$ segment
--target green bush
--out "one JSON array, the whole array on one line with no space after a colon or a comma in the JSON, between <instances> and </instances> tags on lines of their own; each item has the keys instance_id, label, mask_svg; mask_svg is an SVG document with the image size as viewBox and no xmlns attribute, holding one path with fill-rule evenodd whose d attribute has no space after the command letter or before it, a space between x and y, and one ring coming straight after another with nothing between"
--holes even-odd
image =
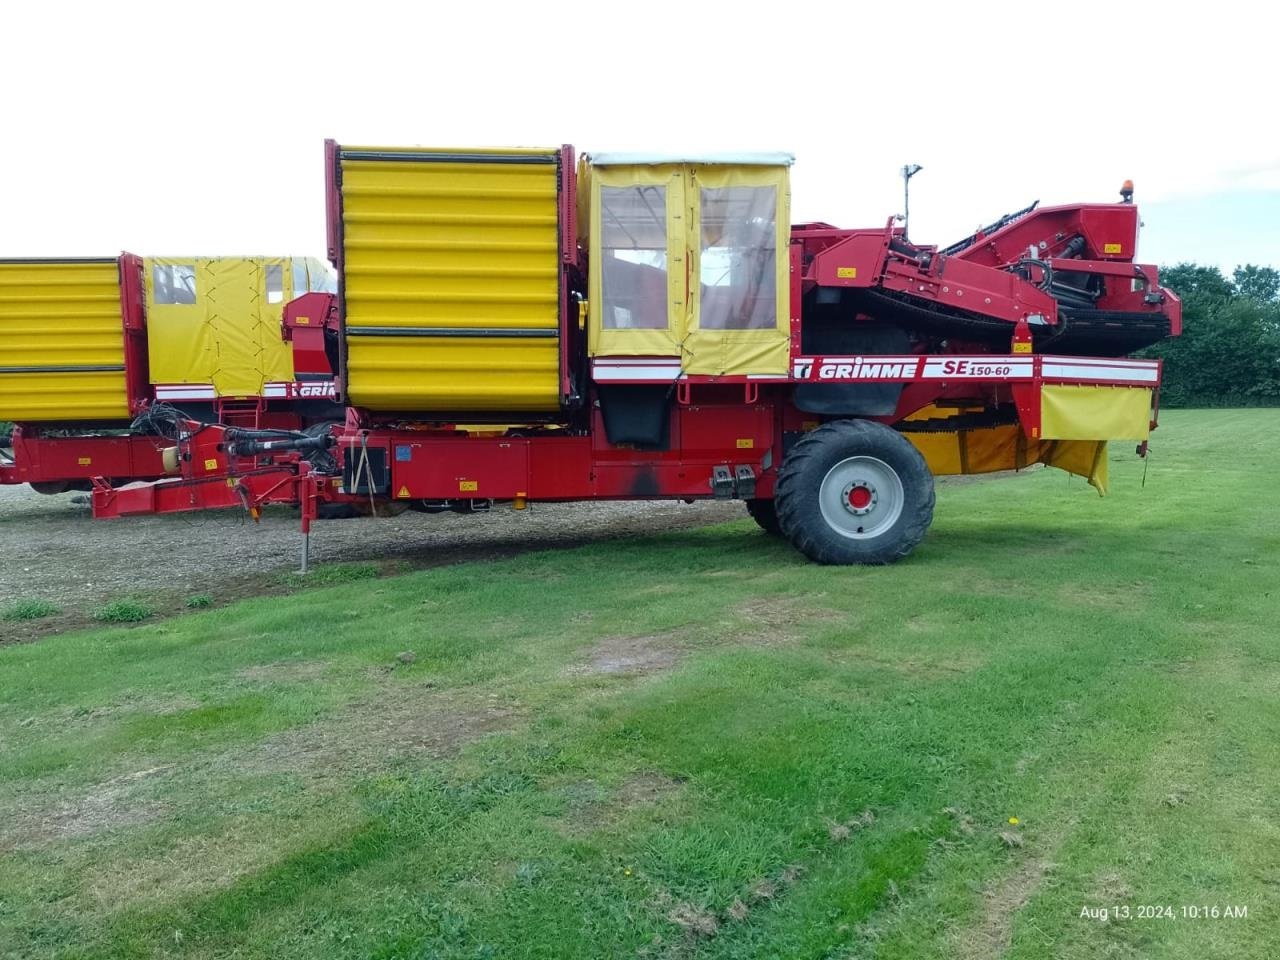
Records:
<instances>
[{"instance_id":1,"label":"green bush","mask_svg":"<svg viewBox=\"0 0 1280 960\"><path fill-rule=\"evenodd\" d=\"M25 599L10 603L0 615L0 619L14 621L39 619L59 613L61 608L51 602L43 599Z\"/></svg>"},{"instance_id":2,"label":"green bush","mask_svg":"<svg viewBox=\"0 0 1280 960\"><path fill-rule=\"evenodd\" d=\"M206 608L212 606L214 600L208 595L196 595L188 598L185 603L185 607L193 609Z\"/></svg>"},{"instance_id":3,"label":"green bush","mask_svg":"<svg viewBox=\"0 0 1280 960\"><path fill-rule=\"evenodd\" d=\"M1164 360L1161 404L1167 407L1256 407L1280 405L1280 273L1272 268L1248 265L1236 268L1230 280L1217 268L1184 263L1161 269L1160 282L1178 294L1183 304L1183 334L1142 351L1144 355Z\"/></svg>"},{"instance_id":4,"label":"green bush","mask_svg":"<svg viewBox=\"0 0 1280 960\"><path fill-rule=\"evenodd\" d=\"M123 598L110 601L103 606L94 616L98 621L113 623L136 622L147 619L155 613L154 609L143 601L130 598Z\"/></svg>"}]
</instances>

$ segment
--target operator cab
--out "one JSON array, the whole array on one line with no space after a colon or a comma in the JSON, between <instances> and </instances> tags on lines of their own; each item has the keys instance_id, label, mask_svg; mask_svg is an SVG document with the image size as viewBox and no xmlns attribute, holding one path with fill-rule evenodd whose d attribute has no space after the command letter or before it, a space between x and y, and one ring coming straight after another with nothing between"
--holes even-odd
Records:
<instances>
[{"instance_id":1,"label":"operator cab","mask_svg":"<svg viewBox=\"0 0 1280 960\"><path fill-rule=\"evenodd\" d=\"M585 245L590 253L588 285L589 316L588 349L597 383L670 383L682 376L784 376L788 371L790 282L789 263L789 153L754 153L701 156L617 153L585 155L579 170L579 192L588 209L579 222L586 228Z\"/></svg>"}]
</instances>

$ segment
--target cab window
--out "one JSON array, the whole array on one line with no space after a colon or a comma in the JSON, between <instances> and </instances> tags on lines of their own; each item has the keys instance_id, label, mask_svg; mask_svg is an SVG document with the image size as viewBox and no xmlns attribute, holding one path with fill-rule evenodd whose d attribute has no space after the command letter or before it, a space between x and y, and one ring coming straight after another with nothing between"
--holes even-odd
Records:
<instances>
[{"instance_id":1,"label":"cab window","mask_svg":"<svg viewBox=\"0 0 1280 960\"><path fill-rule=\"evenodd\" d=\"M606 329L665 329L668 325L666 189L663 185L646 185L601 188L602 262L601 266L602 300L601 323Z\"/></svg>"},{"instance_id":2,"label":"cab window","mask_svg":"<svg viewBox=\"0 0 1280 960\"><path fill-rule=\"evenodd\" d=\"M283 276L283 267L278 264L273 264L265 266L266 298L268 304L277 304L282 303L284 299Z\"/></svg>"},{"instance_id":3,"label":"cab window","mask_svg":"<svg viewBox=\"0 0 1280 960\"><path fill-rule=\"evenodd\" d=\"M153 268L153 298L156 305L190 305L197 303L195 269L193 264L155 264Z\"/></svg>"},{"instance_id":4,"label":"cab window","mask_svg":"<svg viewBox=\"0 0 1280 960\"><path fill-rule=\"evenodd\" d=\"M699 325L704 329L737 330L774 328L777 323L776 186L732 186L720 188L702 188L700 196L701 234Z\"/></svg>"},{"instance_id":5,"label":"cab window","mask_svg":"<svg viewBox=\"0 0 1280 960\"><path fill-rule=\"evenodd\" d=\"M306 263L302 260L294 260L292 263L292 293L295 298L308 291L308 283Z\"/></svg>"}]
</instances>

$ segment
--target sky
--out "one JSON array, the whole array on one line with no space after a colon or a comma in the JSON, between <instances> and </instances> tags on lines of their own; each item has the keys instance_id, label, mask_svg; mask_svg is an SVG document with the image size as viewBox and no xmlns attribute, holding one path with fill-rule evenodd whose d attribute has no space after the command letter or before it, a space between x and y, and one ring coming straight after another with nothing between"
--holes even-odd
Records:
<instances>
[{"instance_id":1,"label":"sky","mask_svg":"<svg viewBox=\"0 0 1280 960\"><path fill-rule=\"evenodd\" d=\"M296 2L12 4L4 10L0 42L0 256L112 255L122 249L157 255L324 254L323 139L356 145L512 146L572 143L580 150L710 151L783 149L797 155L792 174L792 220L823 220L846 227L879 225L902 208L902 164L924 167L911 183L911 238L945 245L1026 203L1110 202L1124 179L1133 178L1144 224L1138 255L1143 262L1280 263L1280 135L1276 43L1266 6L1225 0L1213 4L1057 3L668 2L568 5L539 2Z\"/></svg>"}]
</instances>

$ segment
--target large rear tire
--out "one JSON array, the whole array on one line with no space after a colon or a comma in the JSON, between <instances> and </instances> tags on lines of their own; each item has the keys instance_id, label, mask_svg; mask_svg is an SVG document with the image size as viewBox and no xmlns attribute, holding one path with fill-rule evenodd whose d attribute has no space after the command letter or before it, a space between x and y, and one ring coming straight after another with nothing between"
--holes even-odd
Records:
<instances>
[{"instance_id":1,"label":"large rear tire","mask_svg":"<svg viewBox=\"0 0 1280 960\"><path fill-rule=\"evenodd\" d=\"M775 502L771 499L749 499L745 501L748 513L765 532L774 536L780 536L781 532L776 511Z\"/></svg>"},{"instance_id":2,"label":"large rear tire","mask_svg":"<svg viewBox=\"0 0 1280 960\"><path fill-rule=\"evenodd\" d=\"M922 455L903 435L881 424L862 420L837 420L818 427L794 445L780 466L774 501L781 532L808 558L822 564L888 564L907 556L922 540L931 522L935 499L933 478Z\"/></svg>"}]
</instances>

